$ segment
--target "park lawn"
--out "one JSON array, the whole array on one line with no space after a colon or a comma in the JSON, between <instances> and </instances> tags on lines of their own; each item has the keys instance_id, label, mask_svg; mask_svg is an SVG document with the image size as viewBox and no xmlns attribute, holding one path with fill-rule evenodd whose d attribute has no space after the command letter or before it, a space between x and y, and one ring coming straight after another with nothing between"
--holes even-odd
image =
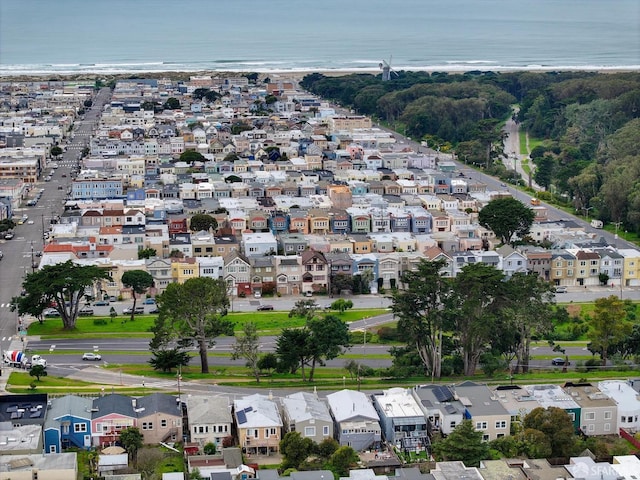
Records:
<instances>
[{"instance_id":1,"label":"park lawn","mask_svg":"<svg viewBox=\"0 0 640 480\"><path fill-rule=\"evenodd\" d=\"M152 330L156 316L152 315L135 316L134 322L129 321L129 317L119 316L112 320L110 317L82 317L77 320L76 329L71 331L62 329L62 321L58 318L48 318L43 323L35 322L29 326L28 334L52 339L57 338L82 337L91 338L107 334L111 336L124 338L133 336L152 337ZM242 326L248 322L256 323L260 335L278 335L283 328L294 328L303 326L305 322L303 318L288 318L288 312L237 312L228 314L227 317L235 323L234 331L242 331ZM390 312L385 309L363 309L361 310L350 310L343 313L335 312L327 312L337 316L347 323ZM107 321L100 325L101 320Z\"/></svg>"}]
</instances>

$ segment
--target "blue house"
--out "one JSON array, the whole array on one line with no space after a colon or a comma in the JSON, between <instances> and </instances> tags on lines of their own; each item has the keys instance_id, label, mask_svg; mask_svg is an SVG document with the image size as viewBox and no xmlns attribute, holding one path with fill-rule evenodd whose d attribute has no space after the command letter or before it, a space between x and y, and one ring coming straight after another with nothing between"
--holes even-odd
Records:
<instances>
[{"instance_id":1,"label":"blue house","mask_svg":"<svg viewBox=\"0 0 640 480\"><path fill-rule=\"evenodd\" d=\"M71 447L86 449L91 448L91 419L93 403L93 399L70 395L51 400L51 407L47 412L44 428L44 447L46 453L60 453L65 449Z\"/></svg>"}]
</instances>

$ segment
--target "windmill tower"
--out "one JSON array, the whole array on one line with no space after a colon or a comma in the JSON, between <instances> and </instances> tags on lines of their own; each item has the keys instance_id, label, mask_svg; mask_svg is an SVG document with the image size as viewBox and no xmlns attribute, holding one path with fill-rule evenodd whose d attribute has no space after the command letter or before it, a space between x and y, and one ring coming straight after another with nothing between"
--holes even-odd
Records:
<instances>
[{"instance_id":1,"label":"windmill tower","mask_svg":"<svg viewBox=\"0 0 640 480\"><path fill-rule=\"evenodd\" d=\"M381 63L379 63L379 67L382 71L382 81L387 81L391 80L391 75L392 73L397 76L399 75L393 70L391 66L392 56L390 56L388 63L387 61L383 59Z\"/></svg>"}]
</instances>

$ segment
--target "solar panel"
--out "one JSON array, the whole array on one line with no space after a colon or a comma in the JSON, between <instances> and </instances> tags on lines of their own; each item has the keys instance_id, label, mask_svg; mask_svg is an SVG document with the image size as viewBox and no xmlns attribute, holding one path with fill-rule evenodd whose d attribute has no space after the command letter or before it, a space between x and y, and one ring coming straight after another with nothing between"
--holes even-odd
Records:
<instances>
[{"instance_id":1,"label":"solar panel","mask_svg":"<svg viewBox=\"0 0 640 480\"><path fill-rule=\"evenodd\" d=\"M445 407L445 411L449 414L453 414L457 413L457 412L456 408L451 405L446 405Z\"/></svg>"},{"instance_id":2,"label":"solar panel","mask_svg":"<svg viewBox=\"0 0 640 480\"><path fill-rule=\"evenodd\" d=\"M438 386L433 390L434 395L438 401L443 402L448 401L452 399L452 395L450 390L446 387L442 386Z\"/></svg>"},{"instance_id":3,"label":"solar panel","mask_svg":"<svg viewBox=\"0 0 640 480\"><path fill-rule=\"evenodd\" d=\"M237 412L238 424L243 424L247 422L247 420L246 415L244 410L242 410Z\"/></svg>"},{"instance_id":4,"label":"solar panel","mask_svg":"<svg viewBox=\"0 0 640 480\"><path fill-rule=\"evenodd\" d=\"M427 399L422 399L424 400L421 400L422 405L428 408L434 407L431 401Z\"/></svg>"},{"instance_id":5,"label":"solar panel","mask_svg":"<svg viewBox=\"0 0 640 480\"><path fill-rule=\"evenodd\" d=\"M246 412L251 412L253 410L252 406L248 406L250 407L247 407L243 410Z\"/></svg>"}]
</instances>

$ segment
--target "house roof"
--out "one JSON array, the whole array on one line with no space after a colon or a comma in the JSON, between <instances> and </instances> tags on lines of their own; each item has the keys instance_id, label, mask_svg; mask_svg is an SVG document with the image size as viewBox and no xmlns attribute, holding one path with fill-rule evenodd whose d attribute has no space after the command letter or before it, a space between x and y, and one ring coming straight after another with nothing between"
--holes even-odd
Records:
<instances>
[{"instance_id":1,"label":"house roof","mask_svg":"<svg viewBox=\"0 0 640 480\"><path fill-rule=\"evenodd\" d=\"M94 399L92 407L92 419L96 419L111 414L117 414L133 418L135 418L137 415L134 409L132 397L126 396L119 394L108 394Z\"/></svg>"},{"instance_id":2,"label":"house roof","mask_svg":"<svg viewBox=\"0 0 640 480\"><path fill-rule=\"evenodd\" d=\"M346 389L328 395L327 400L333 416L337 422L347 421L355 417L362 417L369 418L373 420L379 421L379 416L373 406L364 393Z\"/></svg>"},{"instance_id":3,"label":"house roof","mask_svg":"<svg viewBox=\"0 0 640 480\"><path fill-rule=\"evenodd\" d=\"M82 418L90 421L91 417L91 409L94 401L90 398L82 397L75 395L66 395L66 396L52 399L50 408L48 409L44 426L45 429L52 428L58 428L59 423L58 419L65 416L72 416L78 418Z\"/></svg>"},{"instance_id":4,"label":"house roof","mask_svg":"<svg viewBox=\"0 0 640 480\"><path fill-rule=\"evenodd\" d=\"M155 413L164 413L176 416L182 416L181 409L176 397L162 393L155 393L150 395L141 397L138 399L137 404L138 408L144 408L144 412L139 412L139 417L146 416Z\"/></svg>"},{"instance_id":5,"label":"house roof","mask_svg":"<svg viewBox=\"0 0 640 480\"><path fill-rule=\"evenodd\" d=\"M234 402L234 409L236 421L239 429L262 427L282 427L282 421L276 403L266 396L258 394L254 394L235 401Z\"/></svg>"},{"instance_id":6,"label":"house roof","mask_svg":"<svg viewBox=\"0 0 640 480\"><path fill-rule=\"evenodd\" d=\"M201 396L196 395L187 397L187 409L190 425L199 424L231 423L232 419L229 399L225 396Z\"/></svg>"},{"instance_id":7,"label":"house roof","mask_svg":"<svg viewBox=\"0 0 640 480\"><path fill-rule=\"evenodd\" d=\"M308 392L299 392L294 394L289 395L281 400L284 409L287 413L289 419L298 422L306 421L311 419L329 422L332 421L329 411L328 406L314 395Z\"/></svg>"}]
</instances>

